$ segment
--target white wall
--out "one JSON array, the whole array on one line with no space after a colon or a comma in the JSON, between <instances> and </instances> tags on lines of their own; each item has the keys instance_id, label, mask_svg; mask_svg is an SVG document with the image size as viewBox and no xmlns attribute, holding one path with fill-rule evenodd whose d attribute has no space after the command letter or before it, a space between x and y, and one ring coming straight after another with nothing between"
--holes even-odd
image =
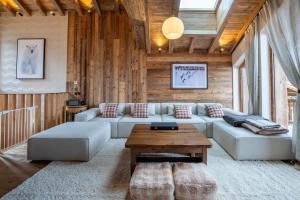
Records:
<instances>
[{"instance_id":1,"label":"white wall","mask_svg":"<svg viewBox=\"0 0 300 200\"><path fill-rule=\"evenodd\" d=\"M47 93L66 92L66 79L67 57L67 36L68 16L49 16L45 17L41 16L23 17L7 17L1 16L0 19L0 93ZM17 42L17 38L46 38L45 70L45 79L41 80L20 80L16 79L16 64Z\"/></svg>"}]
</instances>

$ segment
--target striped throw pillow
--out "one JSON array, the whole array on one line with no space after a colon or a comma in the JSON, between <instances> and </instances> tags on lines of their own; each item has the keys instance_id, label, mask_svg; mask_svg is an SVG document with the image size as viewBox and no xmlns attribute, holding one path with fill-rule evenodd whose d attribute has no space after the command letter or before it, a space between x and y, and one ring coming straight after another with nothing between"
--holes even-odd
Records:
<instances>
[{"instance_id":1,"label":"striped throw pillow","mask_svg":"<svg viewBox=\"0 0 300 200\"><path fill-rule=\"evenodd\" d=\"M148 106L146 103L136 103L138 104L134 104L133 111L133 117L136 118L147 118L149 117Z\"/></svg>"},{"instance_id":2,"label":"striped throw pillow","mask_svg":"<svg viewBox=\"0 0 300 200\"><path fill-rule=\"evenodd\" d=\"M175 105L175 117L179 119L188 119L192 118L192 113L190 107L186 105Z\"/></svg>"},{"instance_id":3,"label":"striped throw pillow","mask_svg":"<svg viewBox=\"0 0 300 200\"><path fill-rule=\"evenodd\" d=\"M222 106L219 104L214 104L212 105L206 105L206 109L209 117L214 118L220 118L224 116L224 111L223 113Z\"/></svg>"},{"instance_id":4,"label":"striped throw pillow","mask_svg":"<svg viewBox=\"0 0 300 200\"><path fill-rule=\"evenodd\" d=\"M114 103L109 103L105 104L104 110L102 114L102 117L105 118L116 118L118 115L118 104Z\"/></svg>"}]
</instances>

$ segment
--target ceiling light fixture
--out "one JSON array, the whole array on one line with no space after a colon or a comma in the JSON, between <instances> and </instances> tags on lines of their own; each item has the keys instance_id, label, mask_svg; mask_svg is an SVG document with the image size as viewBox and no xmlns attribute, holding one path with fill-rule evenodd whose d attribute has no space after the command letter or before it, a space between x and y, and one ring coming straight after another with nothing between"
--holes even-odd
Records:
<instances>
[{"instance_id":1,"label":"ceiling light fixture","mask_svg":"<svg viewBox=\"0 0 300 200\"><path fill-rule=\"evenodd\" d=\"M163 24L162 27L162 31L165 37L168 39L172 40L177 39L181 37L184 31L184 25L182 21L182 20L177 17L171 17L167 19L166 19Z\"/></svg>"}]
</instances>

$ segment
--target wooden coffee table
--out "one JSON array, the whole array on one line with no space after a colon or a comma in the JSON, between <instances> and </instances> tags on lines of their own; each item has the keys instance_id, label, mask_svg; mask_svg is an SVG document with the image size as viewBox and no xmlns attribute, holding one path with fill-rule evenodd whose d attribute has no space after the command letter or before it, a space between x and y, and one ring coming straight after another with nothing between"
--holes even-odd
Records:
<instances>
[{"instance_id":1,"label":"wooden coffee table","mask_svg":"<svg viewBox=\"0 0 300 200\"><path fill-rule=\"evenodd\" d=\"M139 124L134 126L131 134L127 140L125 146L126 148L130 148L131 152L131 174L134 171L136 163L136 158L138 154L145 153L190 153L192 157L199 153L202 157L202 162L207 163L207 148L211 148L212 145L205 135L201 134L192 124L178 124L179 130L151 130L149 124Z\"/></svg>"}]
</instances>

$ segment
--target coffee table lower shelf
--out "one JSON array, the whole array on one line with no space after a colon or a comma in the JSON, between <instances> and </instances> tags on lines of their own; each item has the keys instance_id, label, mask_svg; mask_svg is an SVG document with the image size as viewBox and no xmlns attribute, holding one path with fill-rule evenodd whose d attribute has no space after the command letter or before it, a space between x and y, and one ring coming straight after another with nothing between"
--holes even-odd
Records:
<instances>
[{"instance_id":1,"label":"coffee table lower shelf","mask_svg":"<svg viewBox=\"0 0 300 200\"><path fill-rule=\"evenodd\" d=\"M151 160L154 162L202 162L206 164L207 164L207 148L194 148L188 147L178 148L178 147L174 149L170 148L166 148L160 149L161 148L156 149L152 147L148 149L146 148L130 148L131 154L131 174L133 173L137 162L139 161L142 162L150 162ZM159 157L151 156L147 158L148 157L139 156L144 153L171 153L186 154L190 154L190 157L184 156L186 157Z\"/></svg>"}]
</instances>

